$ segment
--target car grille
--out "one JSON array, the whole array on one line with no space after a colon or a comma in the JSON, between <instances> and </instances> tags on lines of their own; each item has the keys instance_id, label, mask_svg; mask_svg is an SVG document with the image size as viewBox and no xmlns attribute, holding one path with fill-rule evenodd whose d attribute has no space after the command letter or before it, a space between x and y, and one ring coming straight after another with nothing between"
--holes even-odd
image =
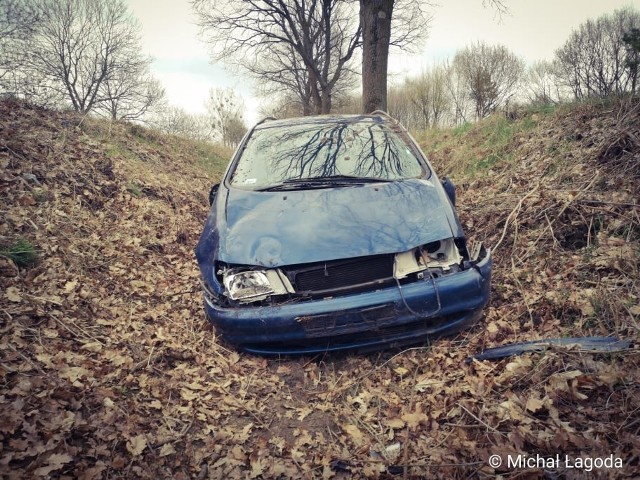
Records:
<instances>
[{"instance_id":1,"label":"car grille","mask_svg":"<svg viewBox=\"0 0 640 480\"><path fill-rule=\"evenodd\" d=\"M377 255L350 259L316 263L302 266L298 268L293 267L283 268L285 273L298 293L322 294L337 291L355 289L371 285L383 284L393 280L394 255Z\"/></svg>"}]
</instances>

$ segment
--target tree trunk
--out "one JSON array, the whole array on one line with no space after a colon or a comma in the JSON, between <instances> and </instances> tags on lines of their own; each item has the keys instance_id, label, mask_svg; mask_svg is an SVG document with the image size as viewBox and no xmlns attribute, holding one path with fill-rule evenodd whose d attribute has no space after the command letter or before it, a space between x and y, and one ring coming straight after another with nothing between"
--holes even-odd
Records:
<instances>
[{"instance_id":1,"label":"tree trunk","mask_svg":"<svg viewBox=\"0 0 640 480\"><path fill-rule=\"evenodd\" d=\"M391 22L394 0L360 0L360 17L362 29L363 47L362 75L363 97L363 113L367 114L378 109L387 111L387 77L388 57L391 28Z\"/></svg>"},{"instance_id":2,"label":"tree trunk","mask_svg":"<svg viewBox=\"0 0 640 480\"><path fill-rule=\"evenodd\" d=\"M322 100L318 84L317 78L312 67L308 66L307 65L308 79L311 94L310 97L311 102L310 102L313 107L313 114L318 115L322 113Z\"/></svg>"},{"instance_id":3,"label":"tree trunk","mask_svg":"<svg viewBox=\"0 0 640 480\"><path fill-rule=\"evenodd\" d=\"M303 112L303 116L310 116L312 113L310 103L306 100L308 99L303 99L302 106Z\"/></svg>"},{"instance_id":4,"label":"tree trunk","mask_svg":"<svg viewBox=\"0 0 640 480\"><path fill-rule=\"evenodd\" d=\"M331 113L332 103L332 96L330 91L326 91L322 93L321 103L321 113L323 114L327 114Z\"/></svg>"}]
</instances>

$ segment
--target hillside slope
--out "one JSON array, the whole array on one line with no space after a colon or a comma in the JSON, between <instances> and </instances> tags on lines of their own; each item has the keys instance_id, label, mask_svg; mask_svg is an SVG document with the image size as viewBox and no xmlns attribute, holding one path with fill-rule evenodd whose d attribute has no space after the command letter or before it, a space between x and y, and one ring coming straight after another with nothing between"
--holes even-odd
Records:
<instances>
[{"instance_id":1,"label":"hillside slope","mask_svg":"<svg viewBox=\"0 0 640 480\"><path fill-rule=\"evenodd\" d=\"M640 114L638 105L586 105L549 112L528 112L515 119L494 118L473 127L430 133L421 140L439 170L450 173L458 186L458 207L468 235L494 248L495 267L492 303L482 323L457 337L400 353L269 360L227 351L204 321L193 249L207 213L206 193L226 162L214 150L129 125L113 124L8 102L0 103L0 275L1 475L8 478L355 478L392 476L455 478L507 476L583 478L587 471L567 466L522 469L488 465L489 455L568 456L615 456L623 466L596 469L589 473L607 477L640 476L640 379L638 350L606 355L557 350L496 361L464 361L485 348L509 342L561 336L614 335L637 342L639 330L640 176Z\"/></svg>"}]
</instances>

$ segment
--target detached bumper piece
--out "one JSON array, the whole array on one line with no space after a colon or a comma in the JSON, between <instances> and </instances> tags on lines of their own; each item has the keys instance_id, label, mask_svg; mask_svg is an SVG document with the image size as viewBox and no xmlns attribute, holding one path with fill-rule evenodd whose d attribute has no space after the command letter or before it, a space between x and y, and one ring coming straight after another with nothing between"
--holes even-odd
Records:
<instances>
[{"instance_id":1,"label":"detached bumper piece","mask_svg":"<svg viewBox=\"0 0 640 480\"><path fill-rule=\"evenodd\" d=\"M509 344L484 350L482 353L467 358L466 362L470 363L474 360L494 360L519 355L530 352L540 352L555 348L562 349L572 352L587 353L612 353L625 351L631 347L632 343L630 339L619 339L615 337L572 337L570 338L559 338L543 339Z\"/></svg>"}]
</instances>

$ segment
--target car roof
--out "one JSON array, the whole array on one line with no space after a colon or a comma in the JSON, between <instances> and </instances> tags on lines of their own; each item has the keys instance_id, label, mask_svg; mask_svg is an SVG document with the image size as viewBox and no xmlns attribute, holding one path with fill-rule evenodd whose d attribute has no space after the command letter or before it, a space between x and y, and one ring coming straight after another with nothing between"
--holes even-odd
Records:
<instances>
[{"instance_id":1,"label":"car roof","mask_svg":"<svg viewBox=\"0 0 640 480\"><path fill-rule=\"evenodd\" d=\"M365 122L398 124L398 121L391 117L386 112L376 111L371 114L366 115L350 114L338 114L320 115L300 117L280 119L276 119L272 117L267 117L256 124L255 130L266 128L285 126L313 124L321 124L347 122L352 123Z\"/></svg>"}]
</instances>

